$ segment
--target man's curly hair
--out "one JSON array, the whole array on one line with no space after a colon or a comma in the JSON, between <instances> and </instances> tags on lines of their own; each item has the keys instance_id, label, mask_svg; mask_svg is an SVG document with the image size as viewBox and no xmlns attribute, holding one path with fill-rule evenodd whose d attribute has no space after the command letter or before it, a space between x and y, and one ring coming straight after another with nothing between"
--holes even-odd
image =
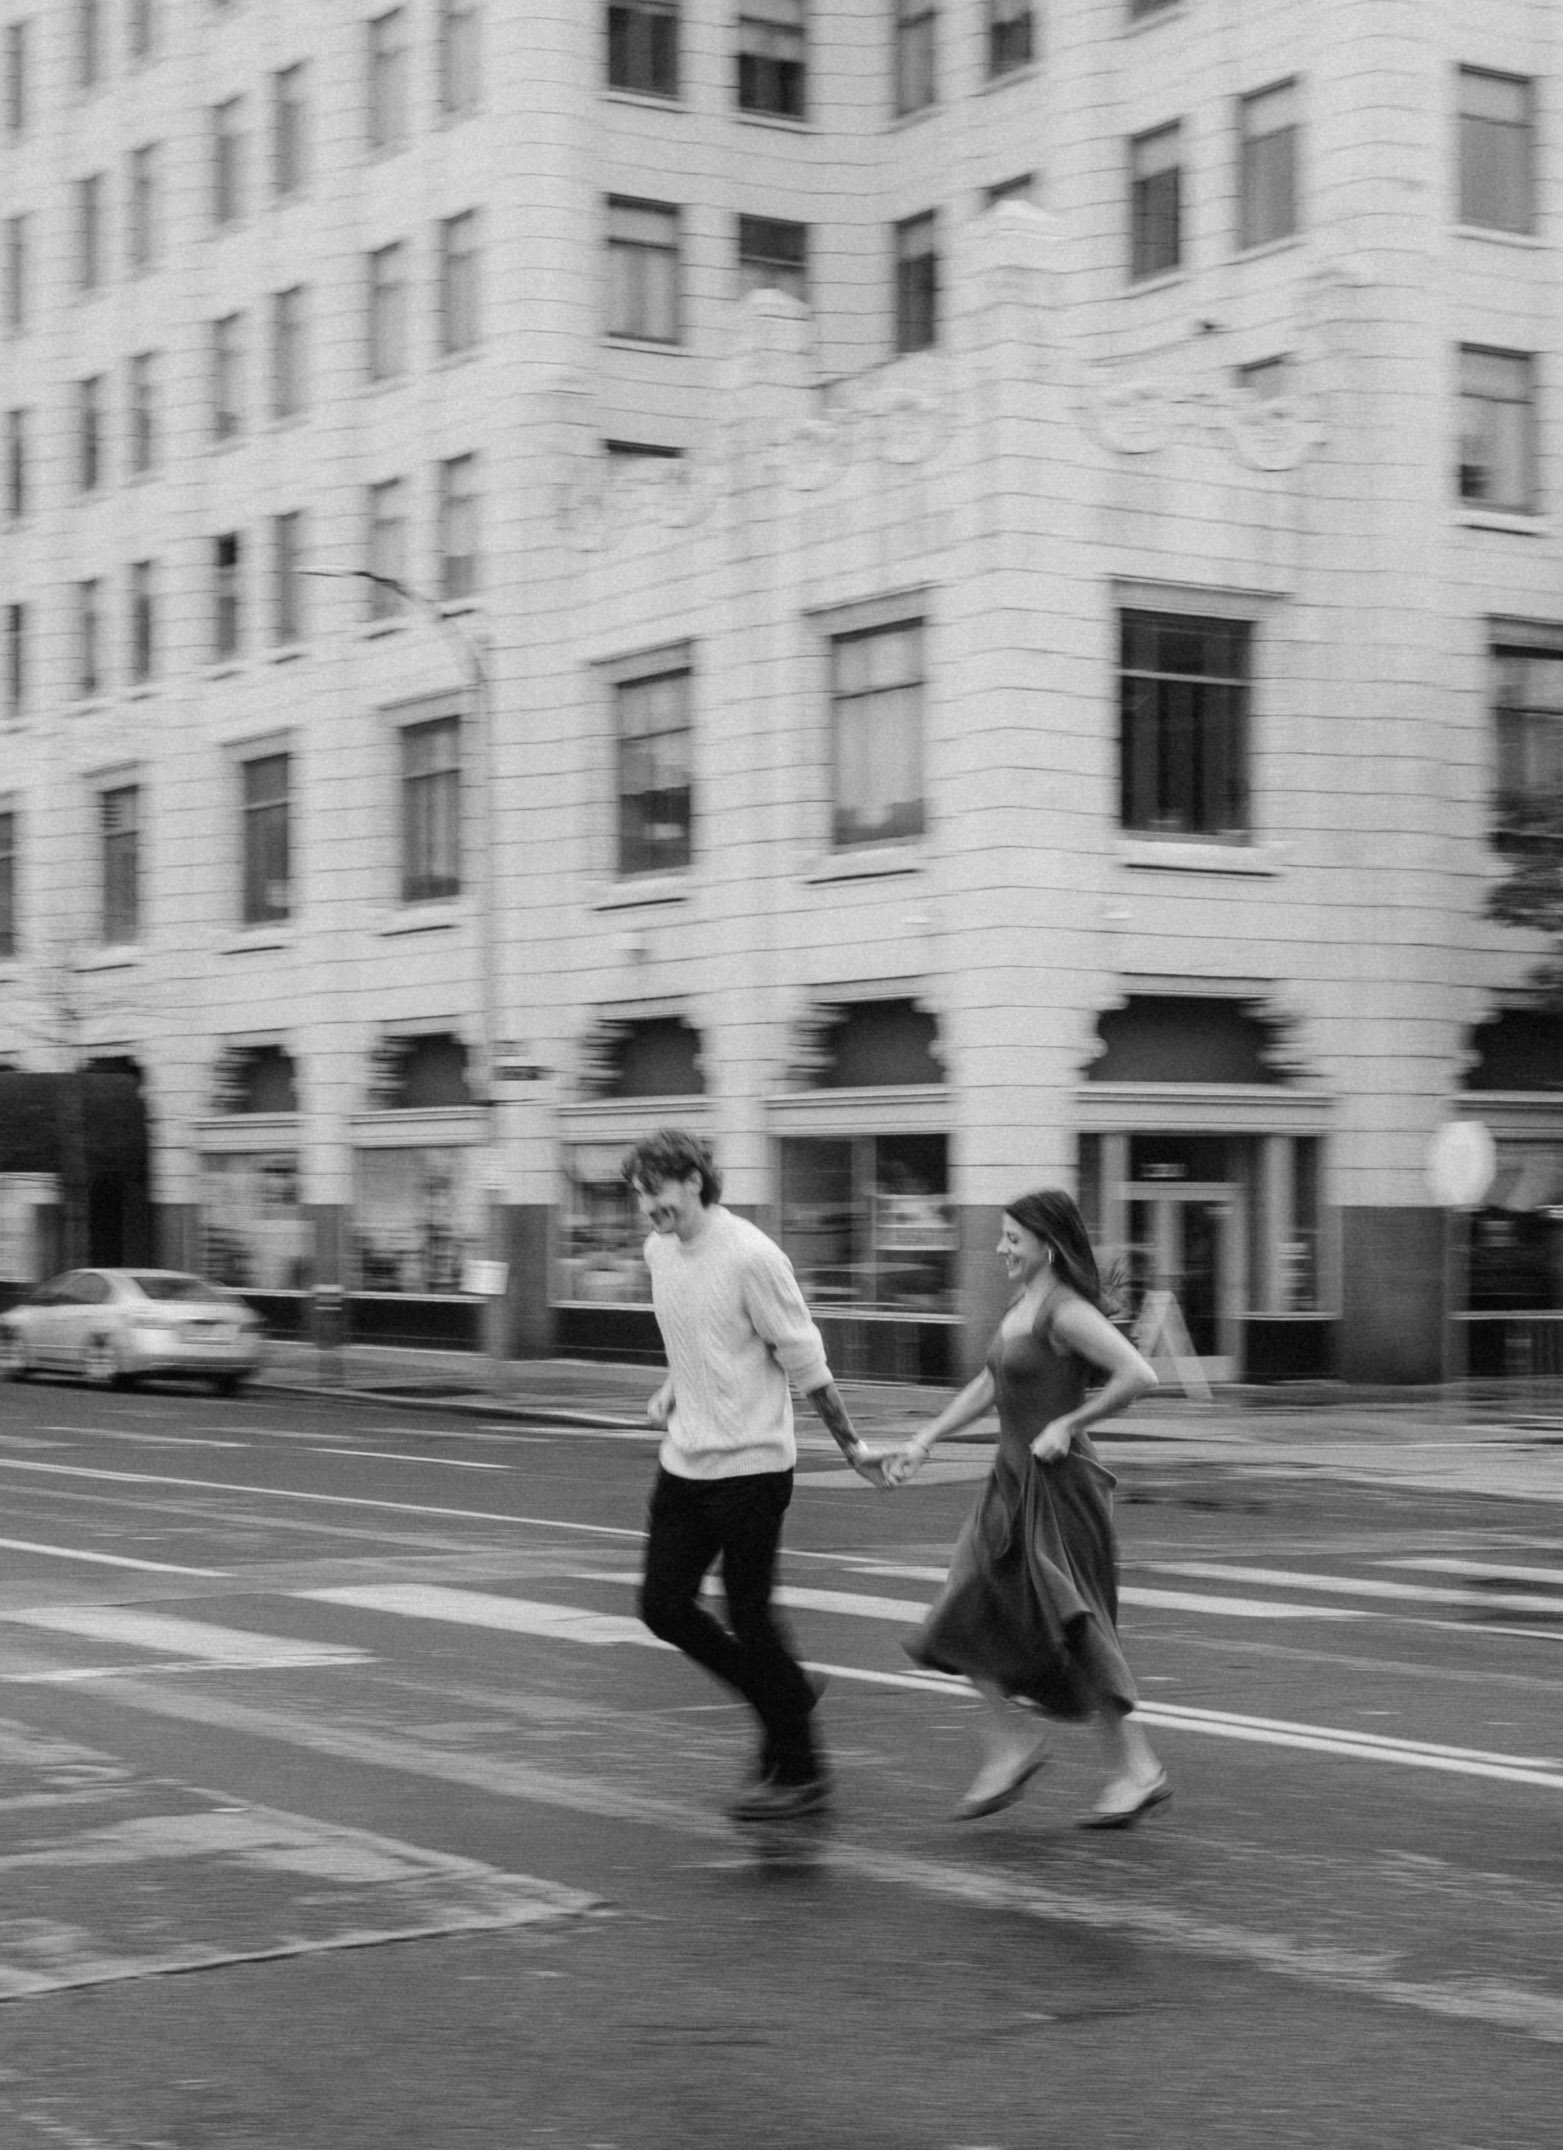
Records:
<instances>
[{"instance_id":1,"label":"man's curly hair","mask_svg":"<svg viewBox=\"0 0 1563 2150\"><path fill-rule=\"evenodd\" d=\"M625 1153L620 1169L623 1180L633 1188L652 1191L669 1181L680 1181L699 1173L701 1203L708 1207L720 1201L722 1180L709 1145L700 1137L681 1129L663 1127L635 1144Z\"/></svg>"}]
</instances>

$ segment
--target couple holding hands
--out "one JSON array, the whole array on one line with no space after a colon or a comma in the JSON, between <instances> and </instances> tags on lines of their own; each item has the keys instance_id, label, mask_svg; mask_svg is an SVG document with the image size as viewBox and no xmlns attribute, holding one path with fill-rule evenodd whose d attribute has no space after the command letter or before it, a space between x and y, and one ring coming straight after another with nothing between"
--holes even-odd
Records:
<instances>
[{"instance_id":1,"label":"couple holding hands","mask_svg":"<svg viewBox=\"0 0 1563 2150\"><path fill-rule=\"evenodd\" d=\"M729 1810L740 1820L788 1819L821 1810L830 1800L829 1772L813 1721L821 1686L798 1663L771 1606L777 1555L796 1457L789 1383L801 1390L859 1475L888 1490L910 1481L939 1439L997 1410L1000 1437L994 1464L959 1540L943 1589L907 1648L915 1663L970 1679L983 1705L983 1745L976 1776L953 1812L971 1820L1012 1805L1046 1758L1035 1715L1096 1724L1109 1777L1084 1826L1124 1828L1170 1796L1166 1778L1135 1716L1137 1692L1118 1641L1113 1477L1100 1462L1085 1430L1157 1384L1150 1365L1103 1313L1096 1264L1077 1205L1060 1190L1029 1192L1007 1207L997 1250L1014 1290L982 1371L903 1446L875 1451L858 1439L786 1255L758 1228L720 1205L721 1181L706 1143L683 1130L662 1130L632 1148L621 1169L651 1230L645 1249L670 1374L648 1403L648 1419L665 1434L651 1497L640 1611L647 1626L740 1694L758 1717L762 1736L752 1775ZM701 1584L718 1563L728 1613L725 1625L700 1606Z\"/></svg>"}]
</instances>

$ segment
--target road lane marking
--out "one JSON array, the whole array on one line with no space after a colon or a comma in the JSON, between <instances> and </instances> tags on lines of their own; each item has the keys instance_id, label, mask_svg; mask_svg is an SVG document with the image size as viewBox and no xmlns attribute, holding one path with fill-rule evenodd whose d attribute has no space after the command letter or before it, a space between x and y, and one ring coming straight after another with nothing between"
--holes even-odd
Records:
<instances>
[{"instance_id":1,"label":"road lane marking","mask_svg":"<svg viewBox=\"0 0 1563 2150\"><path fill-rule=\"evenodd\" d=\"M102 1467L45 1463L27 1459L0 1457L0 1469L142 1486L161 1486L206 1493L349 1507L397 1514L556 1530L639 1541L645 1536L642 1528L618 1527L429 1504L195 1479L162 1474L110 1470Z\"/></svg>"},{"instance_id":2,"label":"road lane marking","mask_svg":"<svg viewBox=\"0 0 1563 2150\"><path fill-rule=\"evenodd\" d=\"M1531 1567L1503 1559L1500 1554L1484 1559L1440 1557L1381 1559L1374 1565L1407 1570L1419 1570L1468 1576L1478 1580L1488 1578L1509 1582L1540 1585L1557 1589L1563 1588L1563 1569Z\"/></svg>"},{"instance_id":3,"label":"road lane marking","mask_svg":"<svg viewBox=\"0 0 1563 2150\"><path fill-rule=\"evenodd\" d=\"M45 1427L46 1432L74 1434L79 1440L83 1438L116 1440L139 1445L178 1446L196 1446L241 1449L253 1446L251 1442L226 1438L189 1435L163 1435L97 1426Z\"/></svg>"},{"instance_id":4,"label":"road lane marking","mask_svg":"<svg viewBox=\"0 0 1563 2150\"><path fill-rule=\"evenodd\" d=\"M1357 1951L1210 1919L1149 1896L1114 1899L1102 1889L1051 1888L952 1860L925 1859L865 1843L838 1841L821 1845L821 1861L841 1872L914 1893L1122 1936L1134 1943L1257 1970L1315 1987L1448 2020L1481 2022L1550 2044L1563 2044L1563 1996L1544 1988L1475 1974L1415 1979L1398 1976L1383 1950ZM412 1741L286 1709L266 1709L197 1691L167 1689L145 1680L106 1689L105 1700L123 1707L279 1743L355 1763L605 1820L663 1829L668 1835L731 1849L732 1827L684 1798L668 1800L588 1776L572 1776L514 1760L419 1746Z\"/></svg>"},{"instance_id":5,"label":"road lane marking","mask_svg":"<svg viewBox=\"0 0 1563 2150\"><path fill-rule=\"evenodd\" d=\"M180 1565L122 1556L116 1556L39 1543L0 1538L0 1549L21 1551L52 1558L152 1572L211 1578L225 1577L230 1571Z\"/></svg>"},{"instance_id":6,"label":"road lane marking","mask_svg":"<svg viewBox=\"0 0 1563 2150\"><path fill-rule=\"evenodd\" d=\"M1406 1602L1468 1606L1478 1601L1478 1594L1468 1589L1458 1590L1369 1579L1321 1575L1211 1562L1137 1563L1145 1572L1179 1575L1210 1580L1272 1584L1280 1587L1309 1589L1325 1593ZM1514 1611L1563 1611L1558 1598L1483 1591L1479 1595L1480 1604Z\"/></svg>"},{"instance_id":7,"label":"road lane marking","mask_svg":"<svg viewBox=\"0 0 1563 2150\"><path fill-rule=\"evenodd\" d=\"M638 1619L597 1613L587 1609L431 1585L349 1585L295 1593L302 1599L407 1617L481 1627L497 1631L545 1636L594 1645L643 1644L657 1641Z\"/></svg>"},{"instance_id":8,"label":"road lane marking","mask_svg":"<svg viewBox=\"0 0 1563 2150\"><path fill-rule=\"evenodd\" d=\"M327 1455L361 1457L374 1460L391 1460L403 1463L478 1471L505 1472L513 1467L505 1463L458 1459L439 1456L423 1456L400 1453L374 1451L356 1447L317 1447L306 1452Z\"/></svg>"},{"instance_id":9,"label":"road lane marking","mask_svg":"<svg viewBox=\"0 0 1563 2150\"><path fill-rule=\"evenodd\" d=\"M0 1622L235 1668L368 1661L369 1653L339 1645L305 1642L120 1607L72 1606L0 1611Z\"/></svg>"}]
</instances>

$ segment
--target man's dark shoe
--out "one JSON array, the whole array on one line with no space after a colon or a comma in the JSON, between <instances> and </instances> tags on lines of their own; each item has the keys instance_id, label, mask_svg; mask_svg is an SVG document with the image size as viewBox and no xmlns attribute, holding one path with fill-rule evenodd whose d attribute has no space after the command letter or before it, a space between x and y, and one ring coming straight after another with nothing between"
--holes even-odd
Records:
<instances>
[{"instance_id":1,"label":"man's dark shoe","mask_svg":"<svg viewBox=\"0 0 1563 2150\"><path fill-rule=\"evenodd\" d=\"M792 1781L770 1777L744 1790L732 1802L728 1811L735 1820L760 1822L790 1820L822 1812L831 1802L830 1778L822 1774L807 1779Z\"/></svg>"}]
</instances>

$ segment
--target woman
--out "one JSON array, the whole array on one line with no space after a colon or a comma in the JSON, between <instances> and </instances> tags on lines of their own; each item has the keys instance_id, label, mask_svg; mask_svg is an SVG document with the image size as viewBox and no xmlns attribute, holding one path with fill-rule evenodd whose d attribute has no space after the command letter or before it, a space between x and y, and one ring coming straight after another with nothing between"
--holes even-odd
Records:
<instances>
[{"instance_id":1,"label":"woman","mask_svg":"<svg viewBox=\"0 0 1563 2150\"><path fill-rule=\"evenodd\" d=\"M936 1441L997 1407L1001 1437L994 1468L958 1543L942 1593L907 1649L919 1664L969 1677L986 1707L984 1749L977 1775L954 1813L960 1820L995 1813L1013 1803L1044 1760L1043 1746L1017 1701L1058 1719L1095 1719L1108 1758L1110 1778L1083 1826L1124 1828L1170 1796L1166 1776L1134 1715L1137 1693L1117 1638L1116 1550L1111 1500L1114 1481L1084 1431L1157 1384L1153 1368L1104 1315L1096 1263L1077 1204L1064 1192L1040 1189L1007 1207L997 1251L1017 1289L995 1336L985 1369L904 1447L885 1460L886 1482L902 1484L921 1466ZM1107 1377L1088 1397L1093 1369Z\"/></svg>"}]
</instances>

